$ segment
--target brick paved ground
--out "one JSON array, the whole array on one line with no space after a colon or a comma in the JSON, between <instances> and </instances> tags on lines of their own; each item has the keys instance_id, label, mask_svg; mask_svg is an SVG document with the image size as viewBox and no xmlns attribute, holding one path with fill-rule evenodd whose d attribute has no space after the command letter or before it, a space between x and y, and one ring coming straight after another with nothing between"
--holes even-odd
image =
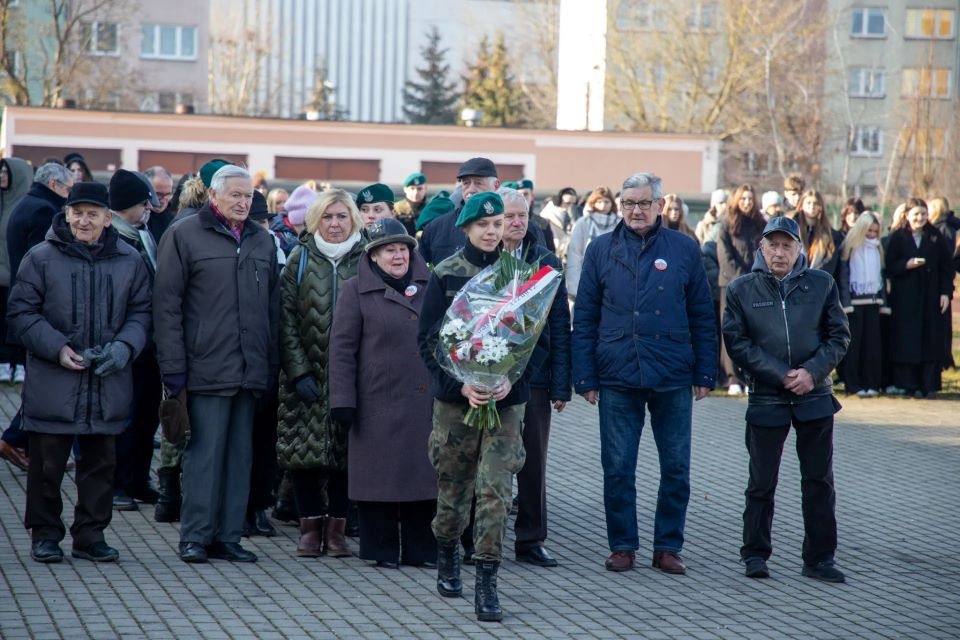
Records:
<instances>
[{"instance_id":1,"label":"brick paved ground","mask_svg":"<svg viewBox=\"0 0 960 640\"><path fill-rule=\"evenodd\" d=\"M29 536L22 527L25 475L0 461L0 638L354 638L567 637L590 638L955 638L960 636L960 418L956 401L847 400L835 434L840 538L838 561L848 576L847 585L827 585L801 577L798 467L789 442L782 473L770 581L748 581L737 561L746 466L742 420L744 401L713 397L696 405L692 496L688 518L685 578L660 574L647 566L657 479L656 454L649 432L644 437L638 469L642 567L619 575L602 569L606 551L595 409L578 400L555 423L549 470L551 533L548 546L561 561L559 569L540 569L505 561L501 574L501 600L507 616L502 624L477 624L472 613L472 568L465 569L465 599L442 599L435 593L433 572L418 569L378 570L357 559L297 560L293 555L295 529L283 526L277 539L256 538L246 544L261 556L256 566L217 562L189 566L176 559L177 527L153 523L151 506L115 516L107 538L122 554L118 564L98 565L68 558L62 565L43 566L29 560ZM10 414L15 398L9 389L0 394L0 411ZM75 488L70 480L64 490L72 505Z\"/></svg>"}]
</instances>

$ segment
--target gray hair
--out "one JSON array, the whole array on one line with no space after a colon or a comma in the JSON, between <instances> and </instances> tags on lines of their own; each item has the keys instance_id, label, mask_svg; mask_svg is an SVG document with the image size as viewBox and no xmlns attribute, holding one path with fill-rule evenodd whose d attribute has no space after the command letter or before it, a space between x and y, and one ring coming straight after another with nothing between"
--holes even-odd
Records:
<instances>
[{"instance_id":1,"label":"gray hair","mask_svg":"<svg viewBox=\"0 0 960 640\"><path fill-rule=\"evenodd\" d=\"M641 172L632 175L625 180L622 185L621 192L628 189L639 188L649 186L651 189L651 198L655 199L659 199L663 197L662 186L662 179L651 172Z\"/></svg>"},{"instance_id":2,"label":"gray hair","mask_svg":"<svg viewBox=\"0 0 960 640\"><path fill-rule=\"evenodd\" d=\"M512 188L506 187L500 187L496 192L501 198L506 208L509 201L518 204L522 204L524 211L529 213L529 204L526 198L518 191Z\"/></svg>"},{"instance_id":3,"label":"gray hair","mask_svg":"<svg viewBox=\"0 0 960 640\"><path fill-rule=\"evenodd\" d=\"M213 176L211 180L210 188L218 193L224 190L226 180L233 178L243 178L248 180L252 180L251 175L247 169L234 165L223 165Z\"/></svg>"},{"instance_id":4,"label":"gray hair","mask_svg":"<svg viewBox=\"0 0 960 640\"><path fill-rule=\"evenodd\" d=\"M73 178L72 173L63 165L59 163L51 162L43 165L38 169L34 177L34 181L41 184L46 185L52 180L60 184L65 185Z\"/></svg>"},{"instance_id":5,"label":"gray hair","mask_svg":"<svg viewBox=\"0 0 960 640\"><path fill-rule=\"evenodd\" d=\"M143 172L144 176L152 180L156 176L160 175L168 178L172 181L174 181L173 176L167 169L163 167L158 165L149 168Z\"/></svg>"}]
</instances>

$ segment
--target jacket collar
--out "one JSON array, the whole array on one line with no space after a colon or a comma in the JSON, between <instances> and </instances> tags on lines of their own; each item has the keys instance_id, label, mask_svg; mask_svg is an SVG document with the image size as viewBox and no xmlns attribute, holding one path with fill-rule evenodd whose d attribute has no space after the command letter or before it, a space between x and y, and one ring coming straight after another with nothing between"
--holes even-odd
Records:
<instances>
[{"instance_id":1,"label":"jacket collar","mask_svg":"<svg viewBox=\"0 0 960 640\"><path fill-rule=\"evenodd\" d=\"M65 206L66 198L61 196L42 183L38 182L33 182L30 187L28 194L42 199L48 202L59 210Z\"/></svg>"},{"instance_id":2,"label":"jacket collar","mask_svg":"<svg viewBox=\"0 0 960 640\"><path fill-rule=\"evenodd\" d=\"M801 251L793 268L789 274L781 280L785 284L802 275L807 271L809 267L806 255ZM754 264L752 268L752 272L759 272L774 277L769 268L760 250L756 250Z\"/></svg>"},{"instance_id":3,"label":"jacket collar","mask_svg":"<svg viewBox=\"0 0 960 640\"><path fill-rule=\"evenodd\" d=\"M111 257L119 252L117 245L119 234L112 226L106 227L101 236L99 251L91 251L91 246L78 241L73 236L65 217L65 213L61 212L55 215L51 225L47 232L45 239L62 251L69 255L93 262Z\"/></svg>"},{"instance_id":4,"label":"jacket collar","mask_svg":"<svg viewBox=\"0 0 960 640\"><path fill-rule=\"evenodd\" d=\"M358 267L358 278L359 292L364 293L381 290L393 291L373 269L369 255L365 255L360 261ZM416 250L410 252L410 263L409 268L412 272L411 283L415 283L424 287L429 280L430 272Z\"/></svg>"},{"instance_id":5,"label":"jacket collar","mask_svg":"<svg viewBox=\"0 0 960 640\"><path fill-rule=\"evenodd\" d=\"M480 267L484 267L492 265L499 257L500 252L502 248L502 243L498 246L496 250L491 252L485 252L471 244L467 238L463 250L463 255L470 263Z\"/></svg>"},{"instance_id":6,"label":"jacket collar","mask_svg":"<svg viewBox=\"0 0 960 640\"><path fill-rule=\"evenodd\" d=\"M217 218L209 202L207 202L196 212L201 224L205 229L209 229L229 236L235 240L233 235ZM248 218L244 223L241 233L241 239L257 233L257 227Z\"/></svg>"}]
</instances>

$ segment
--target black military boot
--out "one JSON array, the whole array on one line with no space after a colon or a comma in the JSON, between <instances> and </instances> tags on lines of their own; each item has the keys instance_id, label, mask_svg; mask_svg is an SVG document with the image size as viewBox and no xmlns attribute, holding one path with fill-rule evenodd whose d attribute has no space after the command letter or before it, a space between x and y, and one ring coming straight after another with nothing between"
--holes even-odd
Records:
<instances>
[{"instance_id":1,"label":"black military boot","mask_svg":"<svg viewBox=\"0 0 960 640\"><path fill-rule=\"evenodd\" d=\"M445 597L459 597L462 593L462 584L460 574L460 554L459 541L445 542L438 541L438 566L437 589L440 594Z\"/></svg>"},{"instance_id":2,"label":"black military boot","mask_svg":"<svg viewBox=\"0 0 960 640\"><path fill-rule=\"evenodd\" d=\"M176 522L180 520L181 501L182 501L181 491L180 472L179 468L171 469L158 469L158 488L159 496L156 503L154 518L156 522Z\"/></svg>"},{"instance_id":3,"label":"black military boot","mask_svg":"<svg viewBox=\"0 0 960 640\"><path fill-rule=\"evenodd\" d=\"M502 621L503 614L499 601L497 591L497 574L500 562L477 560L476 565L475 604L475 612L479 621Z\"/></svg>"}]
</instances>

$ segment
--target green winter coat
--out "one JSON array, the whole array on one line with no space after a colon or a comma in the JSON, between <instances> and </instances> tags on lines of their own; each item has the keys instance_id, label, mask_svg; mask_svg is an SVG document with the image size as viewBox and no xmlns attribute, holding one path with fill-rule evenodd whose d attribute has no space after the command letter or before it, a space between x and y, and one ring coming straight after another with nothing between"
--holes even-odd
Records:
<instances>
[{"instance_id":1,"label":"green winter coat","mask_svg":"<svg viewBox=\"0 0 960 640\"><path fill-rule=\"evenodd\" d=\"M302 469L317 468L345 470L347 458L347 434L331 422L329 415L328 367L329 350L328 344L337 296L344 282L357 274L358 263L363 254L363 240L359 241L335 266L319 251L312 235L304 233L290 254L281 276L280 377L277 451L279 463L283 469ZM321 399L308 405L296 392L295 381L305 375L314 375L321 390ZM298 285L301 257L304 250L309 253Z\"/></svg>"}]
</instances>

